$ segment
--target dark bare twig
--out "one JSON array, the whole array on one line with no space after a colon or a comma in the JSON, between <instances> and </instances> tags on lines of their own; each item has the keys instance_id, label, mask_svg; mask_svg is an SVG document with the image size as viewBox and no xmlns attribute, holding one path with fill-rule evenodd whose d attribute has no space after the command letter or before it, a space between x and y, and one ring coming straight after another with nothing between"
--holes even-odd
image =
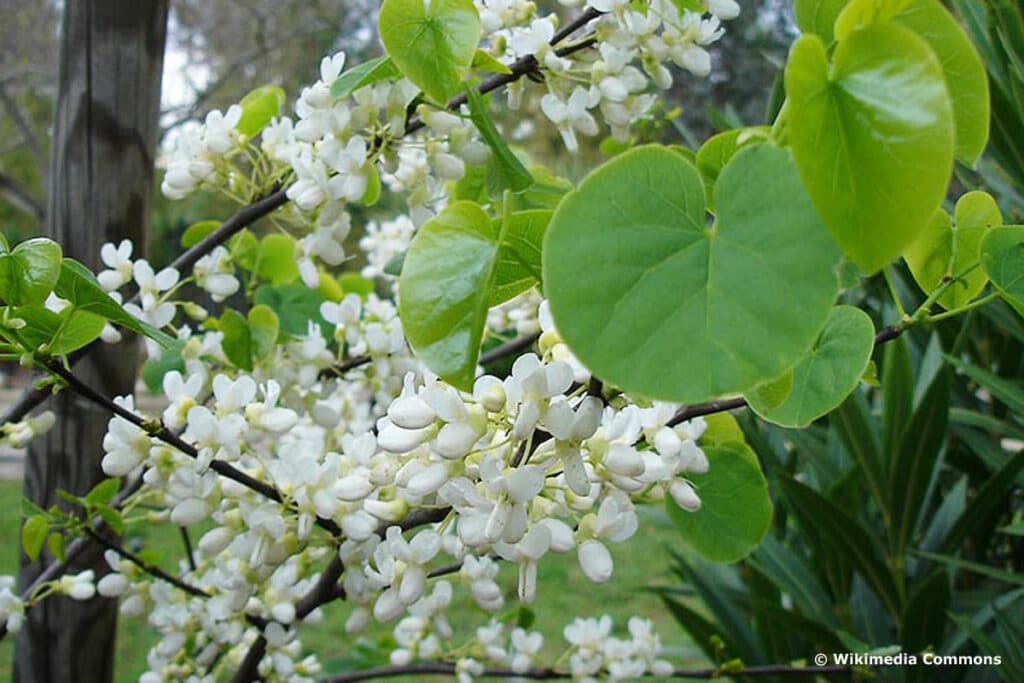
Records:
<instances>
[{"instance_id":1,"label":"dark bare twig","mask_svg":"<svg viewBox=\"0 0 1024 683\"><path fill-rule=\"evenodd\" d=\"M86 384L58 362L51 360L45 364L51 372L62 379L72 391L119 416L191 458L198 459L199 453L193 445L188 443L159 423L148 422L140 416L118 404ZM279 491L272 486L245 473L226 462L218 460L212 460L209 467L218 474L234 481L276 502L283 502L283 498ZM315 523L333 536L339 536L341 532L340 527L332 520L318 517Z\"/></svg>"},{"instance_id":2,"label":"dark bare twig","mask_svg":"<svg viewBox=\"0 0 1024 683\"><path fill-rule=\"evenodd\" d=\"M736 671L717 669L702 669L694 670L678 669L672 672L670 678L689 679L709 679L741 677L776 676L791 676L805 678L812 678L826 674L851 674L851 668L840 666L810 667L798 667L782 665L748 667ZM322 679L320 683L353 683L360 681L414 674L441 675L453 676L456 672L454 663L412 663L405 666L390 666L353 672ZM572 678L572 674L566 671L549 668L540 668L530 669L524 672L517 672L507 669L489 668L475 677L544 680L562 680Z\"/></svg>"},{"instance_id":3,"label":"dark bare twig","mask_svg":"<svg viewBox=\"0 0 1024 683\"><path fill-rule=\"evenodd\" d=\"M682 408L668 421L667 426L674 426L691 419L702 416L739 409L748 406L747 401L742 397L723 399L700 404L696 404ZM882 329L875 335L874 344L876 348L898 337L905 331L906 327L899 325L891 325Z\"/></svg>"}]
</instances>

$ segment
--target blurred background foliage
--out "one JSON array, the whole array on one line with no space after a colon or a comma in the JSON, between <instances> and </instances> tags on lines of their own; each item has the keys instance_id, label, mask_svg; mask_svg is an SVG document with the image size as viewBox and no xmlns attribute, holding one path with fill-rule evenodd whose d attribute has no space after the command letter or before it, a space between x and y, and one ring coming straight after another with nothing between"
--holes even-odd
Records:
<instances>
[{"instance_id":1,"label":"blurred background foliage","mask_svg":"<svg viewBox=\"0 0 1024 683\"><path fill-rule=\"evenodd\" d=\"M840 408L805 430L784 430L746 413L737 416L745 439L759 455L775 502L775 519L767 538L751 557L735 565L712 565L697 559L657 509L646 512L661 520L643 541L648 565L631 567L626 593L636 597L639 583L660 576L643 611L651 611L658 596L666 609L657 622L678 621L668 632L670 646L693 639L681 654L723 664L739 658L747 665L798 661L819 652L884 650L891 647L948 654L1001 654L1003 666L890 669L872 672L883 680L1024 681L1024 320L998 300L960 319L909 333L875 353L874 372ZM164 139L211 109L224 109L259 84L278 83L294 98L315 77L321 56L344 49L351 65L378 54L374 0L174 0L165 68ZM0 227L11 242L39 232L46 202L48 134L53 108L60 1L6 2L0 29ZM717 131L769 121L779 70L796 32L788 1L744 1L744 11L713 50L714 74L708 81L679 75L662 108L660 118L637 133L637 139L695 146ZM1019 0L950 0L986 63L992 86L992 139L978 168L957 167L958 192L983 188L997 197L1007 223L1024 223L1024 21ZM535 162L574 178L618 148L594 138L575 161L566 159L555 131L531 120L538 112L497 115ZM167 263L178 250L183 228L199 220L225 218L234 208L228 201L201 193L183 202L155 201L147 253L156 264ZM887 286L877 277L844 301L870 312L879 328L897 319ZM897 292L908 311L925 299L902 264L892 272ZM355 241L362 221L392 216L401 206L393 199L356 218ZM571 588L573 577L555 566L553 581ZM618 596L607 601L625 609L635 600ZM15 519L3 519L3 528L15 528Z\"/></svg>"}]
</instances>

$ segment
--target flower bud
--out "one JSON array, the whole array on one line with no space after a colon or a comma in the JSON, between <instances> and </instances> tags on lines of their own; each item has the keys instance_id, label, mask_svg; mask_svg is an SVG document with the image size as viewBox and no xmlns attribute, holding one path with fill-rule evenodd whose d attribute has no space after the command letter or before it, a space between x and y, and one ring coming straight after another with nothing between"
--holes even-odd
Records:
<instances>
[{"instance_id":1,"label":"flower bud","mask_svg":"<svg viewBox=\"0 0 1024 683\"><path fill-rule=\"evenodd\" d=\"M676 479L669 488L669 492L673 499L679 507L689 512L697 512L701 507L701 501L692 487L686 480L680 479Z\"/></svg>"},{"instance_id":2,"label":"flower bud","mask_svg":"<svg viewBox=\"0 0 1024 683\"><path fill-rule=\"evenodd\" d=\"M427 402L418 396L402 396L392 401L387 410L387 415L395 426L404 429L422 429L431 425L437 416Z\"/></svg>"}]
</instances>

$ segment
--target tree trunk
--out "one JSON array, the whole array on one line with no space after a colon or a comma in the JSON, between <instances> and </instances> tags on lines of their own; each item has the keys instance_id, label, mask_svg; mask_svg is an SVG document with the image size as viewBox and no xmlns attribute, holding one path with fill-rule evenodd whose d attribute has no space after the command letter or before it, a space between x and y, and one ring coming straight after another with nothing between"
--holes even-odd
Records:
<instances>
[{"instance_id":1,"label":"tree trunk","mask_svg":"<svg viewBox=\"0 0 1024 683\"><path fill-rule=\"evenodd\" d=\"M153 189L154 154L157 141L161 75L169 0L72 0L64 3L58 90L52 149L46 233L63 246L65 254L97 270L101 245L106 241L134 240L137 257L142 253ZM56 596L33 608L17 640L14 679L23 683L107 683L113 680L116 617L116 601L97 598L83 603ZM43 508L63 503L55 494L60 489L83 495L104 477L99 465L103 454L101 443L110 415L65 390L47 404L58 415L54 429L30 449L26 464L24 495ZM74 373L110 397L132 392L138 360L136 339L129 339L121 344L97 350L77 365ZM106 572L100 548L93 549L68 569L72 573L94 568L99 576ZM22 555L19 583L26 587L52 558L45 553L36 563Z\"/></svg>"}]
</instances>

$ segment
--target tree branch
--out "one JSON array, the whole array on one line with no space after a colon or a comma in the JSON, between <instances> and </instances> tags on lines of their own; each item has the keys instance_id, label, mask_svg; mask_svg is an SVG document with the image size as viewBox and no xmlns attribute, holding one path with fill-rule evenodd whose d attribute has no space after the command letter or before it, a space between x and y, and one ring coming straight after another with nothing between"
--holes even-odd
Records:
<instances>
[{"instance_id":1,"label":"tree branch","mask_svg":"<svg viewBox=\"0 0 1024 683\"><path fill-rule=\"evenodd\" d=\"M190 584L181 579L166 572L159 567L147 562L127 549L108 539L90 527L86 526L85 531L86 536L96 543L109 550L113 551L148 574L166 582L191 595L198 597L207 598L212 597L206 591Z\"/></svg>"},{"instance_id":2,"label":"tree branch","mask_svg":"<svg viewBox=\"0 0 1024 683\"><path fill-rule=\"evenodd\" d=\"M0 171L0 191L7 199L10 204L17 209L35 218L38 222L42 222L45 212L43 205L20 183L10 175Z\"/></svg>"},{"instance_id":3,"label":"tree branch","mask_svg":"<svg viewBox=\"0 0 1024 683\"><path fill-rule=\"evenodd\" d=\"M746 400L742 397L723 399L700 404L696 404L682 408L667 422L667 426L674 426L691 419L698 417L742 408L748 405ZM906 325L890 325L877 332L874 339L874 347L876 348L900 336L906 329Z\"/></svg>"},{"instance_id":4,"label":"tree branch","mask_svg":"<svg viewBox=\"0 0 1024 683\"><path fill-rule=\"evenodd\" d=\"M805 678L813 678L826 674L851 674L851 668L842 666L806 667L797 667L785 665L771 665L749 667L736 670L710 669L699 669L693 670L677 669L668 677L682 679L708 679L771 676L789 676ZM347 673L323 679L319 683L352 683L360 681L414 674L441 675L455 676L456 670L455 664L423 662L400 666L388 666ZM521 672L498 668L488 668L474 677L544 680L561 680L573 678L571 672L550 668L536 668Z\"/></svg>"},{"instance_id":5,"label":"tree branch","mask_svg":"<svg viewBox=\"0 0 1024 683\"><path fill-rule=\"evenodd\" d=\"M39 176L43 178L46 167L46 158L39 140L17 102L8 92L4 84L0 81L0 101L18 129L22 137L30 149L38 167Z\"/></svg>"},{"instance_id":6,"label":"tree branch","mask_svg":"<svg viewBox=\"0 0 1024 683\"><path fill-rule=\"evenodd\" d=\"M45 364L49 370L63 380L72 391L117 415L193 459L199 459L199 453L197 449L161 424L148 422L140 416L118 404L86 384L57 361L51 360ZM283 503L283 497L276 488L245 473L226 462L215 459L211 461L209 468L218 474L234 481L276 502ZM333 520L317 517L316 524L335 537L341 535L341 529Z\"/></svg>"}]
</instances>

